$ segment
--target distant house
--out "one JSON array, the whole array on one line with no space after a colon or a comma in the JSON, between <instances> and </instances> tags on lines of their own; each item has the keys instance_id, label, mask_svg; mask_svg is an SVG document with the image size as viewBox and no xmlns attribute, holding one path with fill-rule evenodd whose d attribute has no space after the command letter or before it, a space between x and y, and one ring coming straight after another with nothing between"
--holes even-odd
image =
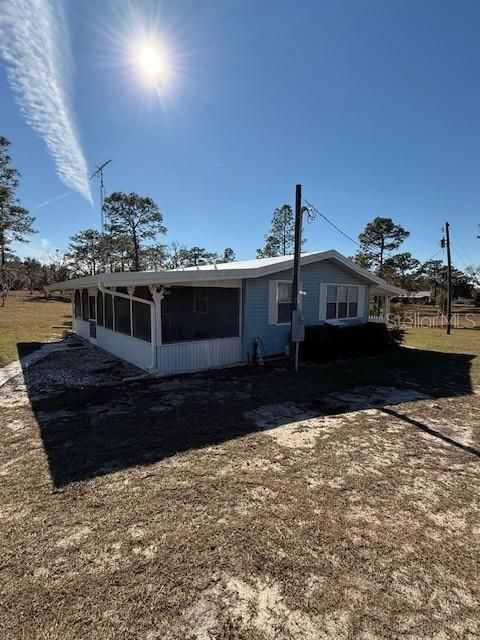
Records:
<instances>
[{"instance_id":1,"label":"distant house","mask_svg":"<svg viewBox=\"0 0 480 640\"><path fill-rule=\"evenodd\" d=\"M424 290L426 291L409 292L405 295L401 297L402 302L413 304L429 304L433 302L432 293L430 290Z\"/></svg>"},{"instance_id":2,"label":"distant house","mask_svg":"<svg viewBox=\"0 0 480 640\"><path fill-rule=\"evenodd\" d=\"M47 288L71 293L72 298L75 333L94 344L146 370L167 375L249 362L257 340L266 356L284 353L290 337L291 292L293 259L292 255L156 272L104 273L57 283ZM357 324L369 321L369 296L383 297L384 317L388 312L390 297L403 293L334 250L302 254L301 265L300 301L307 326L320 323Z\"/></svg>"}]
</instances>

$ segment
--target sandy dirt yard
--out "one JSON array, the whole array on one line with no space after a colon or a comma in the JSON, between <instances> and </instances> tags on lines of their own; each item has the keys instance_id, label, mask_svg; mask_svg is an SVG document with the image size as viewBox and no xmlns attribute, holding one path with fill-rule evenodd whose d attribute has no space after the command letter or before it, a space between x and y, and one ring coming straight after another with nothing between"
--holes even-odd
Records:
<instances>
[{"instance_id":1,"label":"sandy dirt yard","mask_svg":"<svg viewBox=\"0 0 480 640\"><path fill-rule=\"evenodd\" d=\"M304 368L298 376L282 368L241 369L168 379L136 378L140 372L83 343L72 341L71 348L51 354L0 388L0 638L7 640L127 640L286 640L475 639L480 637L480 420L478 348L457 353L404 349L377 358Z\"/></svg>"}]
</instances>

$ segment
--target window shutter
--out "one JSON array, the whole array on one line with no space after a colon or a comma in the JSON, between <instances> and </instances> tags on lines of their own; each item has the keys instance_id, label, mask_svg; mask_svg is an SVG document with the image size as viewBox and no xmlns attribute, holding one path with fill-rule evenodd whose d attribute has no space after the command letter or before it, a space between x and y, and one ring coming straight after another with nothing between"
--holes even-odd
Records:
<instances>
[{"instance_id":1,"label":"window shutter","mask_svg":"<svg viewBox=\"0 0 480 640\"><path fill-rule=\"evenodd\" d=\"M366 307L366 292L367 286L359 286L358 293L358 308L357 313L358 317L367 318L368 320L369 311Z\"/></svg>"},{"instance_id":2,"label":"window shutter","mask_svg":"<svg viewBox=\"0 0 480 640\"><path fill-rule=\"evenodd\" d=\"M277 304L277 280L269 280L268 306L268 325L277 324L277 313L278 309Z\"/></svg>"},{"instance_id":3,"label":"window shutter","mask_svg":"<svg viewBox=\"0 0 480 640\"><path fill-rule=\"evenodd\" d=\"M326 320L326 316L327 294L327 284L322 282L320 286L319 303L319 320L323 321Z\"/></svg>"}]
</instances>

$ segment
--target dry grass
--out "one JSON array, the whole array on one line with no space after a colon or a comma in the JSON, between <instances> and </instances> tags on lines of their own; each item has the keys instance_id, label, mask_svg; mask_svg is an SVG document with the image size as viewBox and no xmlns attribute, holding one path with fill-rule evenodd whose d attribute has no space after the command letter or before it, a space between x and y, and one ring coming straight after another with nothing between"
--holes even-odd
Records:
<instances>
[{"instance_id":1,"label":"dry grass","mask_svg":"<svg viewBox=\"0 0 480 640\"><path fill-rule=\"evenodd\" d=\"M70 303L54 300L47 300L40 294L31 296L23 292L14 292L9 295L5 307L0 308L0 368L19 358L18 345L29 343L31 351L37 343L48 341L62 335L65 330L71 329L71 307Z\"/></svg>"},{"instance_id":2,"label":"dry grass","mask_svg":"<svg viewBox=\"0 0 480 640\"><path fill-rule=\"evenodd\" d=\"M447 344L453 355L407 349L378 358L305 369L296 377L284 370L234 370L162 381L120 382L124 374L109 359L91 361L89 348L65 354L53 354L26 374L26 388L17 380L0 391L0 408L5 422L0 434L1 637L6 639L279 640L473 639L480 635L480 568L480 408L478 404L480 340L455 334ZM52 371L69 373L64 391L40 384ZM444 348L443 336L427 334L431 345ZM419 344L423 336L413 331L406 340ZM75 371L82 373L81 386L75 386Z\"/></svg>"},{"instance_id":3,"label":"dry grass","mask_svg":"<svg viewBox=\"0 0 480 640\"><path fill-rule=\"evenodd\" d=\"M446 327L446 316L437 306L414 304L401 305L402 310L400 315L406 318L410 318L415 324L415 326L426 328L437 328ZM480 308L473 305L452 305L452 326L458 328L480 328Z\"/></svg>"}]
</instances>

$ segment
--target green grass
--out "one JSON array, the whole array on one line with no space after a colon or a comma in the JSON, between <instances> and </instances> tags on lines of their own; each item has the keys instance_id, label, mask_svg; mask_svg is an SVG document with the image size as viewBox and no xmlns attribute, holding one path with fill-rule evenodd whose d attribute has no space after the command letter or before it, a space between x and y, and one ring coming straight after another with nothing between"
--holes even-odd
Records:
<instances>
[{"instance_id":1,"label":"green grass","mask_svg":"<svg viewBox=\"0 0 480 640\"><path fill-rule=\"evenodd\" d=\"M418 348L444 352L453 353L466 353L480 356L480 331L472 329L452 329L451 335L447 337L445 329L414 328L406 331L404 344Z\"/></svg>"},{"instance_id":2,"label":"green grass","mask_svg":"<svg viewBox=\"0 0 480 640\"><path fill-rule=\"evenodd\" d=\"M0 366L4 366L18 358L18 345L24 343L31 343L33 347L38 343L48 341L57 336L61 336L65 331L71 329L71 307L70 303L53 300L46 300L40 296L29 296L21 292L16 292L8 297L6 306L0 309ZM22 355L27 351L23 350Z\"/></svg>"},{"instance_id":3,"label":"green grass","mask_svg":"<svg viewBox=\"0 0 480 640\"><path fill-rule=\"evenodd\" d=\"M480 383L480 331L473 329L452 329L451 335L447 337L445 329L414 328L406 331L404 341L405 345L432 352L436 352L462 354L473 356L470 362L470 375L472 382Z\"/></svg>"}]
</instances>

